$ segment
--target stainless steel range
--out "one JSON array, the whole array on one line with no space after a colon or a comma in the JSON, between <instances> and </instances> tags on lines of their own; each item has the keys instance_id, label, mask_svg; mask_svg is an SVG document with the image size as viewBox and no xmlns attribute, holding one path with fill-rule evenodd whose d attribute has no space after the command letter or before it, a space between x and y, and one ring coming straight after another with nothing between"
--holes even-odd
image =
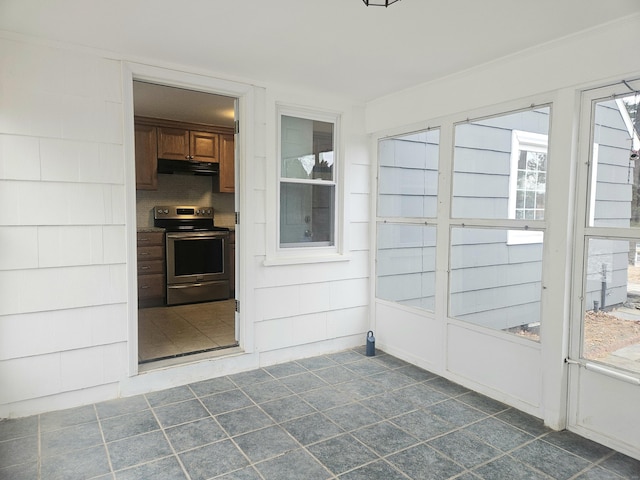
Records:
<instances>
[{"instance_id":1,"label":"stainless steel range","mask_svg":"<svg viewBox=\"0 0 640 480\"><path fill-rule=\"evenodd\" d=\"M166 255L167 277L166 295L167 305L173 305L226 299L229 298L229 274L227 249L230 229L214 226L214 211L212 207L187 206L155 206L154 211L154 226L166 229Z\"/></svg>"}]
</instances>

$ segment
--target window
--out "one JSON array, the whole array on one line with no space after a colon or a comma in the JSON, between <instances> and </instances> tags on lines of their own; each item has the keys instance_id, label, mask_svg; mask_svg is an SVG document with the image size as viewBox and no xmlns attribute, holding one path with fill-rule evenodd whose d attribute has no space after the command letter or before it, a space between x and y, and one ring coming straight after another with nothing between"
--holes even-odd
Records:
<instances>
[{"instance_id":1,"label":"window","mask_svg":"<svg viewBox=\"0 0 640 480\"><path fill-rule=\"evenodd\" d=\"M336 247L336 200L337 196L336 169L338 158L336 150L336 133L338 122L337 116L318 115L282 108L279 117L280 138L279 199L279 248L314 247Z\"/></svg>"}]
</instances>

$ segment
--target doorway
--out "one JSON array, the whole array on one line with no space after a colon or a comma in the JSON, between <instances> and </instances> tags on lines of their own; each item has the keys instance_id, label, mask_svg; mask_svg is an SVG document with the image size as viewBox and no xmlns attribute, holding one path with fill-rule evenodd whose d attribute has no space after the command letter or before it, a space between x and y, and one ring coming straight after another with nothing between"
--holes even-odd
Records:
<instances>
[{"instance_id":1,"label":"doorway","mask_svg":"<svg viewBox=\"0 0 640 480\"><path fill-rule=\"evenodd\" d=\"M571 340L569 361L570 369L569 429L640 459L640 432L637 427L640 423L640 331L640 198L639 128L640 80L623 82L609 87L588 91L583 94L580 136L581 158L588 156L588 161L580 161L576 234L575 280Z\"/></svg>"},{"instance_id":2,"label":"doorway","mask_svg":"<svg viewBox=\"0 0 640 480\"><path fill-rule=\"evenodd\" d=\"M235 130L237 98L133 80L133 94L136 153L136 211L138 286L138 365L169 360L186 361L195 355L238 347L238 333L235 294L236 290L235 247L236 238L235 225L238 191L235 179L236 139ZM168 268L175 268L164 227L154 219L159 206L183 207L193 210L193 216L200 215L201 210L212 211L210 229L228 229L224 236L220 261L228 286L223 295L217 287L215 296L210 298L200 295L193 299L167 300L168 279L177 276ZM176 161L184 163L188 168L170 168ZM192 284L199 285L203 282L194 274ZM196 163L204 168L189 168Z\"/></svg>"}]
</instances>

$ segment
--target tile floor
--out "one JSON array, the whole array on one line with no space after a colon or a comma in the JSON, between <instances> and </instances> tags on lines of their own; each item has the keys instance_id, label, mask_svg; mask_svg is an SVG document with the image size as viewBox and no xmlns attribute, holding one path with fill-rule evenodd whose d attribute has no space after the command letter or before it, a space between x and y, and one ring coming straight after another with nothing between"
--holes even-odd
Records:
<instances>
[{"instance_id":1,"label":"tile floor","mask_svg":"<svg viewBox=\"0 0 640 480\"><path fill-rule=\"evenodd\" d=\"M0 478L4 480L108 479L199 480L319 480L326 479L355 480L446 479L471 480L568 479L597 480L640 479L640 462L568 432L552 432L536 419L381 352L374 357L365 357L361 348L204 381L159 392L24 418L0 422Z\"/></svg>"},{"instance_id":2,"label":"tile floor","mask_svg":"<svg viewBox=\"0 0 640 480\"><path fill-rule=\"evenodd\" d=\"M215 348L225 347L236 344L235 337L235 299L212 302L164 307L156 307L139 309L138 313L139 337L139 362L145 362Z\"/></svg>"}]
</instances>

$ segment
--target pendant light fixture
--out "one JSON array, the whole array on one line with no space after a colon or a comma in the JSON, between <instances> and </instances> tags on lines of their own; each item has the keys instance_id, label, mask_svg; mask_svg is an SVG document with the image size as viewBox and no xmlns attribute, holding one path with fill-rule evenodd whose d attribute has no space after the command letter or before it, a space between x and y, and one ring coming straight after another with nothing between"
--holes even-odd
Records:
<instances>
[{"instance_id":1,"label":"pendant light fixture","mask_svg":"<svg viewBox=\"0 0 640 480\"><path fill-rule=\"evenodd\" d=\"M378 6L387 7L400 0L363 0L366 6Z\"/></svg>"}]
</instances>

